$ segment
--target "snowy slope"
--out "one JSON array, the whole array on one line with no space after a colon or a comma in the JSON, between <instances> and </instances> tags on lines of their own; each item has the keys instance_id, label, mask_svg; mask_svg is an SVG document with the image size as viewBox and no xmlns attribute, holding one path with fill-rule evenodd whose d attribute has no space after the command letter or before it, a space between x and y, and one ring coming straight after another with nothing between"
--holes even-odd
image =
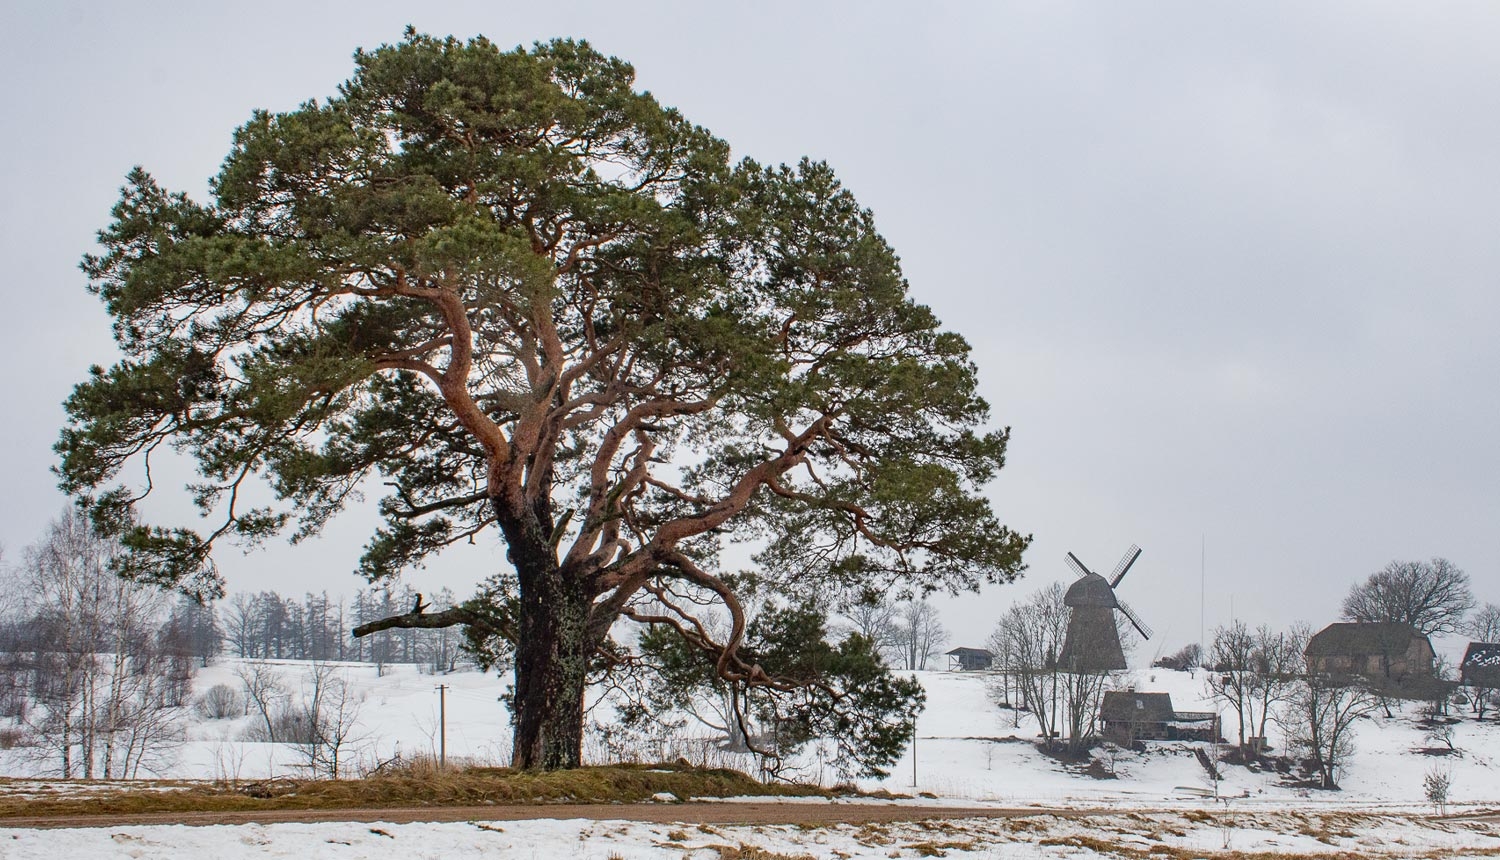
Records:
<instances>
[{"instance_id":1,"label":"snowy slope","mask_svg":"<svg viewBox=\"0 0 1500 860\"><path fill-rule=\"evenodd\" d=\"M383 676L373 664L337 664L346 680L365 698L360 707L355 759L366 763L387 760L397 755L438 755L439 684L446 685L447 753L451 760L465 759L502 763L510 758L509 714L499 697L505 688L495 676L473 671L441 675L422 674L416 664L385 665ZM242 779L287 772L297 759L278 744L237 742L253 718L200 722L192 727L177 773L183 776L235 776L224 772L222 764L239 765ZM227 660L200 671L193 684L200 691L220 682L239 687L234 671L237 661ZM304 683L309 664L293 661L273 662L282 672L292 691Z\"/></svg>"},{"instance_id":2,"label":"snowy slope","mask_svg":"<svg viewBox=\"0 0 1500 860\"><path fill-rule=\"evenodd\" d=\"M1117 780L1097 780L1068 773L1060 764L1018 740L1036 738L1037 726L1022 713L1019 727L1013 725L1014 712L999 709L988 700L983 675L927 671L917 675L928 692L928 706L918 723L917 778L913 788L911 756L905 756L881 785L893 791L926 791L943 796L1016 802L1100 799L1162 800L1192 796L1180 788L1202 789L1211 785L1193 753L1194 743L1148 742L1146 754L1128 753L1117 761ZM1464 720L1456 726L1459 755L1436 758L1414 751L1429 745L1416 721L1421 706L1413 702L1389 720L1382 715L1360 720L1354 737L1356 750L1341 778L1342 792L1310 792L1278 786L1275 774L1253 773L1241 767L1226 767L1220 793L1270 801L1422 804L1424 774L1438 765L1452 774L1452 798L1459 802L1500 802L1500 723ZM1177 710L1223 711L1224 707L1207 698L1202 674L1152 669L1132 671L1126 680L1139 690L1170 693ZM1278 727L1269 729L1273 746L1286 746ZM1226 735L1233 732L1232 712L1226 714Z\"/></svg>"},{"instance_id":3,"label":"snowy slope","mask_svg":"<svg viewBox=\"0 0 1500 860\"><path fill-rule=\"evenodd\" d=\"M1193 792L1210 786L1188 743L1149 743L1147 754L1126 753L1117 760L1117 780L1098 780L1072 773L1031 746L1037 730L1027 715L997 708L988 698L984 675L940 672L916 673L928 693L928 707L919 720L913 785L913 757L908 751L883 781L866 781L865 787L911 794L926 792L952 800L1062 803L1106 800L1142 804L1193 800ZM1275 776L1229 766L1220 793L1280 805L1333 803L1423 805L1423 776L1436 765L1451 770L1453 800L1462 803L1500 802L1500 723L1465 720L1456 726L1459 755L1436 759L1413 751L1428 745L1416 724L1417 705L1391 719L1377 717L1360 721L1356 735L1356 752L1341 780L1343 792L1302 792L1277 785ZM354 759L365 766L400 755L437 754L439 683L447 685L448 756L501 765L509 761L509 715L500 699L508 680L473 671L437 676L422 673L413 665L388 665L383 676L368 664L346 664L339 668L363 696ZM174 763L159 775L180 778L257 778L294 773L296 752L280 745L240 741L251 717L193 723ZM1141 669L1128 678L1139 690L1169 692L1179 710L1221 710L1205 697L1202 674ZM235 660L227 659L199 672L193 684L199 692L221 682L238 687ZM15 750L0 752L0 775L23 776L41 772ZM292 691L305 682L308 664L288 662L276 665ZM1272 729L1272 744L1285 746L1278 730Z\"/></svg>"}]
</instances>

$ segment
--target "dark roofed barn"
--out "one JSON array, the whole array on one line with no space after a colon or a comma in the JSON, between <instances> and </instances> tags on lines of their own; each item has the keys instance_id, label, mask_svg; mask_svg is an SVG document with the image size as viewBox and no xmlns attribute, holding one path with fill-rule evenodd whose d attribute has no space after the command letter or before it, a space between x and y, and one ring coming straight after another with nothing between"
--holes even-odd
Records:
<instances>
[{"instance_id":1,"label":"dark roofed barn","mask_svg":"<svg viewBox=\"0 0 1500 860\"><path fill-rule=\"evenodd\" d=\"M1169 694L1128 691L1106 691L1099 710L1105 738L1127 745L1139 740L1217 740L1219 733L1218 715L1211 712L1177 712L1173 707Z\"/></svg>"},{"instance_id":2,"label":"dark roofed barn","mask_svg":"<svg viewBox=\"0 0 1500 860\"><path fill-rule=\"evenodd\" d=\"M1471 642L1466 651L1461 666L1462 683L1468 686L1485 689L1500 689L1500 644Z\"/></svg>"},{"instance_id":3,"label":"dark roofed barn","mask_svg":"<svg viewBox=\"0 0 1500 860\"><path fill-rule=\"evenodd\" d=\"M1426 698L1433 694L1434 652L1429 639L1408 624L1397 622L1342 622L1329 625L1310 638L1304 654L1309 672L1337 676L1359 677L1373 686L1386 695Z\"/></svg>"},{"instance_id":4,"label":"dark roofed barn","mask_svg":"<svg viewBox=\"0 0 1500 860\"><path fill-rule=\"evenodd\" d=\"M959 647L946 652L949 659L949 671L983 671L992 668L994 657L993 653L987 650L963 647Z\"/></svg>"}]
</instances>

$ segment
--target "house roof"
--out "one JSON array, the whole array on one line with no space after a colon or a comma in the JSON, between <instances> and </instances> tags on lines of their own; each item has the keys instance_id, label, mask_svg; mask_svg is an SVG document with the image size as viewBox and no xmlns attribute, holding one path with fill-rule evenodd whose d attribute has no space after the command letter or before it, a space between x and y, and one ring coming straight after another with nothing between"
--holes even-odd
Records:
<instances>
[{"instance_id":1,"label":"house roof","mask_svg":"<svg viewBox=\"0 0 1500 860\"><path fill-rule=\"evenodd\" d=\"M1461 664L1461 679L1466 683L1478 686L1500 686L1500 644L1472 642L1468 647Z\"/></svg>"},{"instance_id":2,"label":"house roof","mask_svg":"<svg viewBox=\"0 0 1500 860\"><path fill-rule=\"evenodd\" d=\"M993 659L993 653L985 649L980 649L964 647L959 647L946 652L946 655L953 656L969 656Z\"/></svg>"},{"instance_id":3,"label":"house roof","mask_svg":"<svg viewBox=\"0 0 1500 860\"><path fill-rule=\"evenodd\" d=\"M1466 651L1461 665L1465 668L1483 667L1487 668L1494 667L1500 667L1500 644L1489 643L1471 642Z\"/></svg>"},{"instance_id":4,"label":"house roof","mask_svg":"<svg viewBox=\"0 0 1500 860\"><path fill-rule=\"evenodd\" d=\"M1146 693L1130 691L1108 691L1104 693L1100 711L1101 720L1112 722L1167 722L1173 720L1174 712L1169 693Z\"/></svg>"},{"instance_id":5,"label":"house roof","mask_svg":"<svg viewBox=\"0 0 1500 860\"><path fill-rule=\"evenodd\" d=\"M1303 654L1308 657L1391 655L1405 653L1414 639L1428 640L1408 624L1400 622L1341 622L1328 625L1310 639Z\"/></svg>"}]
</instances>

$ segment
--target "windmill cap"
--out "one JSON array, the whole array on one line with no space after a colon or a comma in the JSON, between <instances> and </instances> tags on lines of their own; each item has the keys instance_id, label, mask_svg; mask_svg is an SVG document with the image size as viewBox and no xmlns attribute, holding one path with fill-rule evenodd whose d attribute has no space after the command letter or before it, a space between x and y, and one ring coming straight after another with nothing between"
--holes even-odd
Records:
<instances>
[{"instance_id":1,"label":"windmill cap","mask_svg":"<svg viewBox=\"0 0 1500 860\"><path fill-rule=\"evenodd\" d=\"M1079 579L1067 590L1064 600L1065 605L1072 607L1096 607L1119 608L1112 588L1104 577L1095 573L1091 573Z\"/></svg>"}]
</instances>

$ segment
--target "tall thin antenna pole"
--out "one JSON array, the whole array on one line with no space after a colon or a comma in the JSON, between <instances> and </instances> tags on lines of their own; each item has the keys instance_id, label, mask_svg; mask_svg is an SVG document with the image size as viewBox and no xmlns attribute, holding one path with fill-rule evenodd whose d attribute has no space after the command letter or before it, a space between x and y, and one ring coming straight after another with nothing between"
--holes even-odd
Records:
<instances>
[{"instance_id":1,"label":"tall thin antenna pole","mask_svg":"<svg viewBox=\"0 0 1500 860\"><path fill-rule=\"evenodd\" d=\"M1206 534L1200 534L1200 648L1206 648Z\"/></svg>"}]
</instances>

